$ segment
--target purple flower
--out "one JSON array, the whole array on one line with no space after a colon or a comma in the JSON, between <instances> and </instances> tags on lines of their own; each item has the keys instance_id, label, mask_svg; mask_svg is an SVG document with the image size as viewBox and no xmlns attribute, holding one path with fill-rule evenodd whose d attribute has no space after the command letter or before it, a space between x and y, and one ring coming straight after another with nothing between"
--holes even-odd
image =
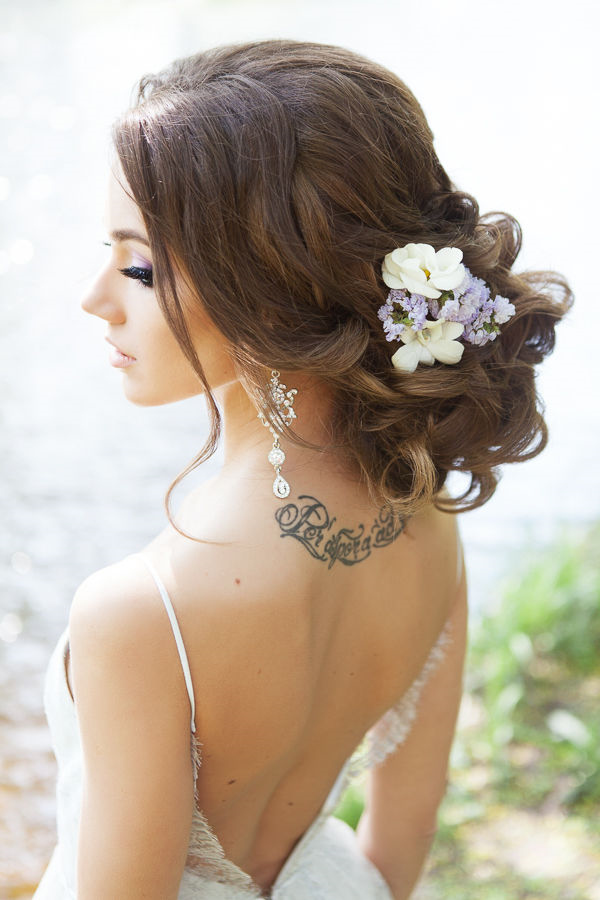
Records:
<instances>
[{"instance_id":1,"label":"purple flower","mask_svg":"<svg viewBox=\"0 0 600 900\"><path fill-rule=\"evenodd\" d=\"M389 317L383 322L383 328L386 335L386 339L390 341L398 338L406 326L401 323L396 323Z\"/></svg>"},{"instance_id":2,"label":"purple flower","mask_svg":"<svg viewBox=\"0 0 600 900\"><path fill-rule=\"evenodd\" d=\"M429 310L427 300L424 296L416 294L412 294L409 300L403 302L403 307L408 313L413 322L412 328L415 332L423 329L427 316Z\"/></svg>"},{"instance_id":3,"label":"purple flower","mask_svg":"<svg viewBox=\"0 0 600 900\"><path fill-rule=\"evenodd\" d=\"M495 340L498 332L495 330L489 332L483 328L476 328L476 329L469 325L467 325L462 336L464 340L476 346L483 346L490 341Z\"/></svg>"},{"instance_id":4,"label":"purple flower","mask_svg":"<svg viewBox=\"0 0 600 900\"><path fill-rule=\"evenodd\" d=\"M379 319L384 323L393 310L393 305L388 301L386 301L386 304L380 307L377 314Z\"/></svg>"},{"instance_id":5,"label":"purple flower","mask_svg":"<svg viewBox=\"0 0 600 900\"><path fill-rule=\"evenodd\" d=\"M460 301L456 299L452 299L445 302L436 318L443 318L447 321L454 321L464 323Z\"/></svg>"},{"instance_id":6,"label":"purple flower","mask_svg":"<svg viewBox=\"0 0 600 900\"><path fill-rule=\"evenodd\" d=\"M497 295L493 301L494 313L494 322L499 325L504 323L515 314L515 307L507 298Z\"/></svg>"},{"instance_id":7,"label":"purple flower","mask_svg":"<svg viewBox=\"0 0 600 900\"><path fill-rule=\"evenodd\" d=\"M402 289L392 289L389 293L385 303L378 311L378 318L382 321L387 340L400 340L400 336L407 326L416 331L422 330L426 322L428 310L427 300L423 295L412 294Z\"/></svg>"},{"instance_id":8,"label":"purple flower","mask_svg":"<svg viewBox=\"0 0 600 900\"><path fill-rule=\"evenodd\" d=\"M467 276L460 288L462 292L457 298L455 290L455 298L459 300L461 309L459 321L466 325L473 321L489 301L490 294L489 289L484 281L472 275L467 268Z\"/></svg>"},{"instance_id":9,"label":"purple flower","mask_svg":"<svg viewBox=\"0 0 600 900\"><path fill-rule=\"evenodd\" d=\"M483 346L496 338L502 324L515 314L515 307L508 299L499 295L491 299L490 290L486 283L465 268L465 276L458 288L442 291L439 299L432 299L405 289L391 289L385 303L378 311L378 317L382 322L387 341L402 341L401 334L409 327L418 334L431 323L428 314L435 320L442 319L447 322L457 322L465 327L460 339L476 346Z\"/></svg>"}]
</instances>

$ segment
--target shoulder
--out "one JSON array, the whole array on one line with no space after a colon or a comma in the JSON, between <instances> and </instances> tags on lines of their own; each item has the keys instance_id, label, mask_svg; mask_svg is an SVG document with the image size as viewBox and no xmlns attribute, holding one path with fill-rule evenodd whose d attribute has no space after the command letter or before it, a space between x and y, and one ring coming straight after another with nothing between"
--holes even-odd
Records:
<instances>
[{"instance_id":1,"label":"shoulder","mask_svg":"<svg viewBox=\"0 0 600 900\"><path fill-rule=\"evenodd\" d=\"M145 717L147 727L158 726L172 720L174 724L189 722L189 702L182 681L181 665L167 614L153 579L140 557L132 556L96 572L82 583L74 597L69 618L69 637L72 665L74 695L81 721L104 707L108 718L119 710L126 717L129 709L134 709L141 723Z\"/></svg>"},{"instance_id":2,"label":"shoulder","mask_svg":"<svg viewBox=\"0 0 600 900\"><path fill-rule=\"evenodd\" d=\"M190 540L170 528L146 549L173 603L186 648L196 695L196 707L210 706L225 685L253 670L261 673L261 696L267 696L268 671L280 683L290 676L289 653L301 660L308 658L307 645L310 638L310 580L324 576L323 567L306 558L302 547L281 540L277 526L274 503L239 492L233 497L226 486L223 490L199 493L187 503L186 515L175 516L175 523L196 540Z\"/></svg>"},{"instance_id":3,"label":"shoulder","mask_svg":"<svg viewBox=\"0 0 600 900\"><path fill-rule=\"evenodd\" d=\"M437 508L433 505L429 505L407 520L406 533L410 540L400 546L400 551L407 555L407 565L411 563L415 568L424 567L427 571L432 564L438 573L442 575L448 584L456 587L460 580L462 551L457 514Z\"/></svg>"},{"instance_id":4,"label":"shoulder","mask_svg":"<svg viewBox=\"0 0 600 900\"><path fill-rule=\"evenodd\" d=\"M256 651L264 644L270 645L270 654L275 655L273 644L284 640L289 626L289 620L300 607L306 595L306 572L293 560L287 547L277 543L260 525L249 526L245 534L217 543L199 543L184 539L175 542L168 553L157 553L154 558L155 565L175 606L179 623L192 654L204 660L203 670L209 665L222 642L226 642L241 665L247 654Z\"/></svg>"},{"instance_id":5,"label":"shoulder","mask_svg":"<svg viewBox=\"0 0 600 900\"><path fill-rule=\"evenodd\" d=\"M139 635L149 636L164 622L164 612L153 581L142 560L135 556L129 556L119 562L94 572L77 589L72 602L69 618L69 635L71 644L90 643L96 646L115 647L129 643L139 643Z\"/></svg>"}]
</instances>

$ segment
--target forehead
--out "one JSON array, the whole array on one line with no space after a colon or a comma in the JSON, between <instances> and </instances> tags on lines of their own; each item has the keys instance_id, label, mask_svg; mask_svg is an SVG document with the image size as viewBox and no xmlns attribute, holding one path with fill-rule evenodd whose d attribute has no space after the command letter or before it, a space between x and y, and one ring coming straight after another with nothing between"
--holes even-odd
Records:
<instances>
[{"instance_id":1,"label":"forehead","mask_svg":"<svg viewBox=\"0 0 600 900\"><path fill-rule=\"evenodd\" d=\"M138 232L145 237L147 237L145 226L138 206L129 194L129 187L122 171L118 168L109 171L107 194L106 215L109 231L120 230L130 230Z\"/></svg>"}]
</instances>

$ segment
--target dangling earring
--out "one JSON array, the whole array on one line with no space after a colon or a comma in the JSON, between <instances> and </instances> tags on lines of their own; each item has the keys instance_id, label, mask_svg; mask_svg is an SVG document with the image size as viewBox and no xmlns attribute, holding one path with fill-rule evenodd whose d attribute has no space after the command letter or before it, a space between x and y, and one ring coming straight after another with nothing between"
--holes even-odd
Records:
<instances>
[{"instance_id":1,"label":"dangling earring","mask_svg":"<svg viewBox=\"0 0 600 900\"><path fill-rule=\"evenodd\" d=\"M278 499L285 499L290 493L290 485L281 474L281 467L286 458L279 442L279 436L272 424L260 409L257 415L265 427L269 429L274 438L272 447L267 456L268 460L275 469L275 479L273 483L273 492ZM294 397L298 392L296 388L288 390L286 385L279 382L280 371L272 370L269 385L269 390L273 403L276 407L281 420L285 426L289 427L296 414L293 408Z\"/></svg>"}]
</instances>

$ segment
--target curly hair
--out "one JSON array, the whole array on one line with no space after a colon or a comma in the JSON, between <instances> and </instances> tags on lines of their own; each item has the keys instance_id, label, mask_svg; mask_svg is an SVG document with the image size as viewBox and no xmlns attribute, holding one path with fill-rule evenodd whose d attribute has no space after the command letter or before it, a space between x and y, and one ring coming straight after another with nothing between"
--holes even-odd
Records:
<instances>
[{"instance_id":1,"label":"curly hair","mask_svg":"<svg viewBox=\"0 0 600 900\"><path fill-rule=\"evenodd\" d=\"M480 215L476 199L455 187L437 158L431 130L415 97L395 74L356 53L332 45L284 40L269 40L218 47L178 61L162 72L141 79L133 107L114 125L114 144L125 176L145 221L154 258L158 300L172 330L205 387L211 415L211 431L204 449L175 482L214 452L220 433L220 415L190 338L184 308L177 291L177 272L184 272L205 312L229 341L241 376L254 391L265 391L265 369L310 372L330 388L334 399L332 438L357 465L373 496L405 515L430 502L450 511L475 508L489 499L497 486L499 465L536 456L547 443L547 430L534 380L534 366L554 349L555 325L573 301L565 278L554 272L511 272L522 242L519 223L505 212ZM388 293L381 276L381 260L393 248L411 242L461 248L465 265L495 292L509 298L517 310L496 340L481 348L466 345L460 364L419 367L412 375L395 370L377 311ZM440 493L450 471L468 473L471 482L459 498Z\"/></svg>"}]
</instances>

